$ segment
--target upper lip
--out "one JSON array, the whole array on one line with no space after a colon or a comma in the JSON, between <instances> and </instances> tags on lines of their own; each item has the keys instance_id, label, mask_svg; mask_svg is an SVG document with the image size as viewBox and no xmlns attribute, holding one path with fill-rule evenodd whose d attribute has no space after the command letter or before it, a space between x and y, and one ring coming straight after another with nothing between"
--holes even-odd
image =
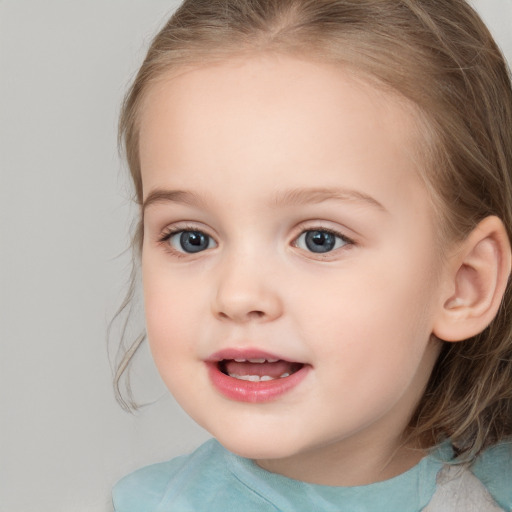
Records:
<instances>
[{"instance_id":1,"label":"upper lip","mask_svg":"<svg viewBox=\"0 0 512 512\"><path fill-rule=\"evenodd\" d=\"M209 356L206 362L214 362L214 363L225 360L244 359L244 360L255 359L279 360L295 362L281 355L254 348L246 348L242 349L234 348L227 348L216 352Z\"/></svg>"}]
</instances>

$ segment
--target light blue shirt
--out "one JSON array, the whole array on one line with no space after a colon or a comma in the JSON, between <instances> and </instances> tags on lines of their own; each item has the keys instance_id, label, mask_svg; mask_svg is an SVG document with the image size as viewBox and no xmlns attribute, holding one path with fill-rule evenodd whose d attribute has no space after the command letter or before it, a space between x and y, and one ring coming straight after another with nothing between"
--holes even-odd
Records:
<instances>
[{"instance_id":1,"label":"light blue shirt","mask_svg":"<svg viewBox=\"0 0 512 512\"><path fill-rule=\"evenodd\" d=\"M447 444L423 459L412 469L392 479L364 486L352 487L333 487L305 483L263 470L252 461L233 454L226 450L216 441L212 439L201 446L192 454L143 468L125 477L113 489L113 499L116 512L189 512L193 511L222 512L230 511L257 512L409 512L420 512L430 501L436 490L436 478L445 461L450 458L451 448ZM484 485L497 503L505 510L512 511L512 444L502 444L486 451L470 469Z\"/></svg>"}]
</instances>

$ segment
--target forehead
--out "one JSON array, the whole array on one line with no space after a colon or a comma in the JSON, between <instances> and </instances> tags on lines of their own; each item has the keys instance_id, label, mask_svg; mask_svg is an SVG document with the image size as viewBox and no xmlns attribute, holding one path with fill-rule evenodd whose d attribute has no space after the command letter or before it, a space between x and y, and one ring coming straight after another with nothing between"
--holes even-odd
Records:
<instances>
[{"instance_id":1,"label":"forehead","mask_svg":"<svg viewBox=\"0 0 512 512\"><path fill-rule=\"evenodd\" d=\"M235 187L249 181L257 188L266 173L271 173L276 183L289 179L293 168L294 186L310 186L315 177L323 176L325 186L343 186L357 189L365 180L366 193L375 194L383 187L397 196L418 186L417 160L418 135L415 108L403 98L373 86L345 68L328 64L282 56L258 55L185 70L162 79L148 92L140 118L140 154L144 194L145 198L152 188L166 186L170 179L179 182L183 178L192 186L204 186L204 178L221 180Z\"/></svg>"}]
</instances>

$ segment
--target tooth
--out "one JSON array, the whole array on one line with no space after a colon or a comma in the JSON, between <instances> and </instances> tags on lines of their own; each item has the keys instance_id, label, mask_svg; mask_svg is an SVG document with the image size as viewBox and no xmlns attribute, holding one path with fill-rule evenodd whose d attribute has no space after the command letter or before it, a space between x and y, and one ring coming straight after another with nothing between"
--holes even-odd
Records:
<instances>
[{"instance_id":1,"label":"tooth","mask_svg":"<svg viewBox=\"0 0 512 512\"><path fill-rule=\"evenodd\" d=\"M282 373L284 374L280 375L280 378L285 378L291 375L288 373Z\"/></svg>"},{"instance_id":2,"label":"tooth","mask_svg":"<svg viewBox=\"0 0 512 512\"><path fill-rule=\"evenodd\" d=\"M248 361L251 363L264 363L266 360L263 358L258 358L256 359L249 359Z\"/></svg>"},{"instance_id":3,"label":"tooth","mask_svg":"<svg viewBox=\"0 0 512 512\"><path fill-rule=\"evenodd\" d=\"M270 376L261 376L260 379L260 381L269 381L274 380L274 378Z\"/></svg>"},{"instance_id":4,"label":"tooth","mask_svg":"<svg viewBox=\"0 0 512 512\"><path fill-rule=\"evenodd\" d=\"M237 362L242 363L242 362L246 362L246 359L239 359L235 358L234 360Z\"/></svg>"},{"instance_id":5,"label":"tooth","mask_svg":"<svg viewBox=\"0 0 512 512\"><path fill-rule=\"evenodd\" d=\"M235 376L240 380L255 382L259 382L260 381L260 377L256 375L242 375L240 376Z\"/></svg>"},{"instance_id":6,"label":"tooth","mask_svg":"<svg viewBox=\"0 0 512 512\"><path fill-rule=\"evenodd\" d=\"M278 362L280 360L276 359L267 359L267 362L272 363Z\"/></svg>"}]
</instances>

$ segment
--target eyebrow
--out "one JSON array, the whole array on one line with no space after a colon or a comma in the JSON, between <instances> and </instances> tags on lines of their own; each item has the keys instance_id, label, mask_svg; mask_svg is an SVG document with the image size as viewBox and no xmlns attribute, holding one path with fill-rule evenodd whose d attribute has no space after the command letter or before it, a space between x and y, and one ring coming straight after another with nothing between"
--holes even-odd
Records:
<instances>
[{"instance_id":1,"label":"eyebrow","mask_svg":"<svg viewBox=\"0 0 512 512\"><path fill-rule=\"evenodd\" d=\"M270 204L275 207L293 205L313 204L331 200L362 203L382 211L387 212L386 208L378 201L370 195L360 192L356 190L340 188L309 188L303 189L299 188L277 193Z\"/></svg>"},{"instance_id":2,"label":"eyebrow","mask_svg":"<svg viewBox=\"0 0 512 512\"><path fill-rule=\"evenodd\" d=\"M191 192L179 190L170 190L157 188L151 192L143 202L142 207L143 212L150 206L157 203L174 202L193 206L204 205L204 201L197 195Z\"/></svg>"},{"instance_id":3,"label":"eyebrow","mask_svg":"<svg viewBox=\"0 0 512 512\"><path fill-rule=\"evenodd\" d=\"M384 212L388 211L381 203L371 196L355 190L335 188L298 188L276 193L270 201L270 206L275 208L278 207L311 204L315 204L331 200L362 203ZM206 202L202 197L189 191L177 190L170 190L157 188L151 192L143 202L142 207L143 212L150 206L157 203L174 202L194 206L205 206Z\"/></svg>"}]
</instances>

